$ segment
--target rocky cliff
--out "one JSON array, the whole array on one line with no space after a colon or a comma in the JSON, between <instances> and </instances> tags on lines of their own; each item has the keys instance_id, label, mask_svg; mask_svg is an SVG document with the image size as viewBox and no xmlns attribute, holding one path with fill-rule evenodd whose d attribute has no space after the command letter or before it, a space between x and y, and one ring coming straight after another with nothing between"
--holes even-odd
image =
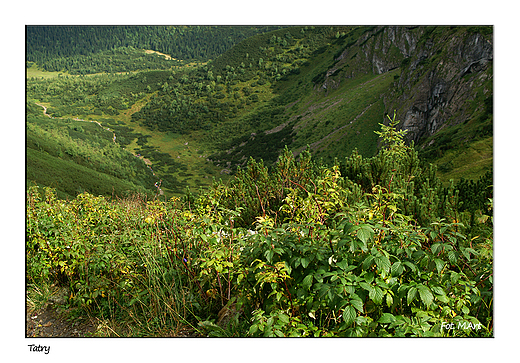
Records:
<instances>
[{"instance_id":1,"label":"rocky cliff","mask_svg":"<svg viewBox=\"0 0 520 363\"><path fill-rule=\"evenodd\" d=\"M353 44L348 44L336 59L336 63L329 69L323 82L322 89L337 88L343 80L370 73L381 74L397 68L401 68L401 76L396 76L393 89L384 96L386 111L391 114L395 110L403 128L409 130L407 138L417 144L425 141L443 128L469 122L473 119L485 119L492 111L493 83L493 38L492 27L428 27L384 26L375 28L364 34ZM429 140L430 145L435 140Z\"/></svg>"}]
</instances>

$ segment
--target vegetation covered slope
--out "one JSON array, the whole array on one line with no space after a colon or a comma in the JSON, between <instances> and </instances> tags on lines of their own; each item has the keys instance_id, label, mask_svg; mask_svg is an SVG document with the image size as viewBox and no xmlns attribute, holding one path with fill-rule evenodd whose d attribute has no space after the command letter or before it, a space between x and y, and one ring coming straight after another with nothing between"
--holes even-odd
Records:
<instances>
[{"instance_id":1,"label":"vegetation covered slope","mask_svg":"<svg viewBox=\"0 0 520 363\"><path fill-rule=\"evenodd\" d=\"M217 141L222 152L212 158L219 165L240 165L251 156L273 162L285 145L298 154L307 144L329 163L336 157L345 157L356 147L364 155L374 155L378 147L373 132L384 119L384 114L396 111L403 122L400 126L409 130L408 140L416 142L424 158L434 162L448 150L492 137L492 38L488 27L291 27L248 38L206 66L181 79L172 87L170 83L158 92L147 106L134 116L136 121L164 130L189 133L197 131ZM477 175L491 170L492 160L488 157ZM445 162L442 171L449 171L451 165Z\"/></svg>"},{"instance_id":2,"label":"vegetation covered slope","mask_svg":"<svg viewBox=\"0 0 520 363\"><path fill-rule=\"evenodd\" d=\"M38 118L41 124L48 128L58 129L63 126L66 119L85 128L89 123L82 121L76 122L75 118L91 122L91 126L111 141L110 147L118 148L117 152L125 159L134 160L138 156L147 163L155 175L152 181L146 182L146 189L157 191L156 182L160 184L162 191L167 195L184 193L186 187L190 186L195 189L211 184L212 177L220 174L211 164L193 141L188 146L182 136L155 132L131 122L131 115L139 109L151 96L147 92L158 90L158 83L149 83L162 77L161 71L133 74L121 74L82 76L61 76L56 73L54 78L49 77L43 79L29 78L27 89L27 128ZM39 182L44 179L52 182L43 168L29 170L31 180ZM83 143L97 144L92 132L83 132L80 138ZM140 172L137 168L134 172L125 174L126 181L142 184L143 180L132 180ZM89 164L91 160L84 158L81 165L95 169L97 165ZM58 150L57 139L51 138L49 142L54 145L47 149ZM83 189L96 194L99 188L90 188L85 184ZM54 187L61 191L61 184L41 184ZM43 116L42 105L46 105L46 114L53 118ZM112 190L112 186L108 182L103 191ZM107 160L105 164L113 163L117 159ZM69 140L73 143L77 141L77 137ZM75 149L81 149L82 145L77 145ZM28 169L31 169L33 164L28 164ZM28 72L33 73L32 67ZM75 162L76 158L69 161ZM66 169L61 170L66 173Z\"/></svg>"},{"instance_id":3,"label":"vegetation covered slope","mask_svg":"<svg viewBox=\"0 0 520 363\"><path fill-rule=\"evenodd\" d=\"M444 182L462 177L476 179L492 169L493 82L492 53L492 27L427 27L295 26L264 32L267 28L248 29L257 34L237 43L212 61L182 66L162 55L145 53L145 49L118 48L122 39L134 39L134 46L148 47L159 32L165 32L196 48L196 34L226 34L229 30L211 27L160 28L91 29L80 46L91 51L85 63L76 63L76 69L87 69L87 64L98 64L96 71L125 73L84 77L65 75L43 79L34 77L28 81L28 97L35 102L47 103L51 115L94 119L115 131L119 145L150 160L167 196L183 194L186 188L208 188L213 177L224 178L246 164L250 157L272 166L286 145L296 156L309 145L311 152L330 166L336 157L341 161L355 149L363 156L375 156L379 146L375 131L395 109L402 122L399 127L409 130L408 141L414 141L423 160L437 164ZM52 29L56 36L45 40L53 44L44 59L57 59L60 29ZM54 69L65 72L76 61L68 58ZM28 73L37 75L35 66L43 66L43 60L30 66ZM42 49L30 46L27 54L37 54ZM166 51L154 42L154 51ZM108 39L111 30L120 35ZM86 31L76 27L73 32ZM132 36L143 30L142 36ZM38 29L37 40L43 33Z\"/></svg>"},{"instance_id":4,"label":"vegetation covered slope","mask_svg":"<svg viewBox=\"0 0 520 363\"><path fill-rule=\"evenodd\" d=\"M275 26L158 26L27 26L27 61L39 64L45 71L66 71L72 74L85 74L112 71L130 71L150 68L155 69L165 67L165 62L158 62L165 59L174 61L206 61L214 58L223 53L233 45L249 36L279 28ZM152 50L159 53L155 58L146 58L141 50ZM100 53L104 57L97 57Z\"/></svg>"},{"instance_id":5,"label":"vegetation covered slope","mask_svg":"<svg viewBox=\"0 0 520 363\"><path fill-rule=\"evenodd\" d=\"M77 46L64 38L64 28L51 28L52 37L40 38L39 28L28 41L27 118L27 278L29 299L38 299L38 291L66 290L66 306L75 317L86 314L101 320L114 336L285 336L346 337L493 336L493 180L492 171L493 79L493 43L491 27L299 26L259 31L239 42L222 40L228 30L213 27L72 29ZM148 50L200 60L185 65ZM194 49L212 34L217 44L206 53ZM164 40L179 39L175 49L162 48ZM456 181L441 180L442 172ZM37 48L40 41L50 46Z\"/></svg>"},{"instance_id":6,"label":"vegetation covered slope","mask_svg":"<svg viewBox=\"0 0 520 363\"><path fill-rule=\"evenodd\" d=\"M302 152L298 161L287 149L271 170L253 160L227 184L218 183L198 197L147 202L137 196L115 201L85 193L70 201L59 201L51 189L29 188L27 196L27 278L30 296L37 296L31 288L59 284L67 289L67 306L78 314L87 313L100 319L110 329L98 330L97 335L128 336L341 337L493 337L493 272L492 195L486 183L443 187L432 166L421 166L417 152L406 146L393 121L380 129L384 148L375 156L367 159L355 152L346 159L344 172L339 166L328 167L314 161L310 152Z\"/></svg>"},{"instance_id":7,"label":"vegetation covered slope","mask_svg":"<svg viewBox=\"0 0 520 363\"><path fill-rule=\"evenodd\" d=\"M104 129L95 123L75 120L70 118L57 118L51 119L45 115L43 108L28 101L27 106L26 141L26 177L29 185L34 184L54 187L59 197L73 199L77 194L88 191L97 195L115 195L120 196L138 193L146 194L150 196L154 194L153 185L157 180L153 173L145 164L143 160L121 149L119 145L113 140L113 133Z\"/></svg>"}]
</instances>

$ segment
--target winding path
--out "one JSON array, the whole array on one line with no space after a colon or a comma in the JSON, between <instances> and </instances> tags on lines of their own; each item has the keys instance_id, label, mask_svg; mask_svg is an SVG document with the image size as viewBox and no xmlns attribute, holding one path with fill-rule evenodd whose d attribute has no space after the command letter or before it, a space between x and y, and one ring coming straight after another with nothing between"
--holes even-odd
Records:
<instances>
[{"instance_id":1,"label":"winding path","mask_svg":"<svg viewBox=\"0 0 520 363\"><path fill-rule=\"evenodd\" d=\"M77 118L73 118L73 120L78 121L88 122L92 122L97 124L101 127L108 131L111 129L103 127L101 123L99 121L91 120L85 120ZM55 117L50 116L52 115L47 114L47 107L41 104L37 103L34 103L37 105L43 108L44 110L43 112L45 116L46 116L52 119L55 119ZM116 135L114 131L111 131L113 135L113 141L115 144L116 140ZM63 119L63 117L59 117L62 119Z\"/></svg>"},{"instance_id":2,"label":"winding path","mask_svg":"<svg viewBox=\"0 0 520 363\"><path fill-rule=\"evenodd\" d=\"M77 118L71 118L76 121L88 122L92 122L97 124L101 127L108 131L112 132L113 136L113 142L116 143L116 135L114 131L112 131L108 128L103 127L103 126L99 121L93 120L86 120L80 119L76 117ZM47 108L46 106L39 103L35 102L35 104L43 108L43 114L48 117L52 119L56 118L51 116L52 115L47 114ZM159 195L163 195L164 193L160 186L162 182L162 180L158 181L160 182L156 182L154 186L156 187L159 193ZM155 173L149 164L145 162L146 166L150 169L153 175L153 176L157 177ZM131 153L136 157L140 157L142 156L138 155ZM63 119L63 117L59 117L59 119Z\"/></svg>"}]
</instances>

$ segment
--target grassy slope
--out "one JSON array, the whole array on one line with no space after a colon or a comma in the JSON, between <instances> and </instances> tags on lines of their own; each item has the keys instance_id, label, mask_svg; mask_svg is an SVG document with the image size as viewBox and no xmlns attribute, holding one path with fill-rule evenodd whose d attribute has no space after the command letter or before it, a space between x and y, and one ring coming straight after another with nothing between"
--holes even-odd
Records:
<instances>
[{"instance_id":1,"label":"grassy slope","mask_svg":"<svg viewBox=\"0 0 520 363\"><path fill-rule=\"evenodd\" d=\"M299 119L295 127L298 131L294 147L300 150L309 144L312 150L329 162L335 157L342 158L347 156L356 147L362 155L371 156L376 153L378 136L373 132L380 129L379 125L384 119L384 106L380 95L386 91L393 81L393 77L399 70L395 70L378 76L374 75L369 75L353 82L341 85L339 89L333 90L329 93L324 91L314 92L301 100L294 108L294 113L292 117Z\"/></svg>"},{"instance_id":2,"label":"grassy slope","mask_svg":"<svg viewBox=\"0 0 520 363\"><path fill-rule=\"evenodd\" d=\"M189 135L182 135L169 132L153 131L132 121L131 123L131 115L139 110L144 102L140 102L129 109L112 118L131 128L136 132L148 137L145 145L153 149L167 154L183 167L173 168L161 168L160 162L147 152L142 150L135 138L127 147L128 150L135 154L139 153L152 162L152 167L159 179L164 178L167 174L172 175L182 183L182 188L175 190L171 190L164 188L167 196L179 195L184 192L186 186L192 189L202 187L206 187L212 184L212 178L227 177L220 174L220 169L215 167L212 163L206 161L206 156L212 152L204 143L200 141L201 136L197 134Z\"/></svg>"},{"instance_id":3,"label":"grassy slope","mask_svg":"<svg viewBox=\"0 0 520 363\"><path fill-rule=\"evenodd\" d=\"M291 74L274 83L267 91L273 102L259 102L254 112L261 112L262 108L273 108L283 104L285 110L278 124L262 124L260 129L244 129L248 123L247 113L241 118L237 118L233 123L241 126L242 138L239 133L226 150L215 158L221 161L221 165L227 161L245 161L235 155L256 156L255 149L259 154L262 145L253 145L263 143L263 131L269 134L270 143L264 147L282 150L285 142L293 152L298 153L309 145L312 152L327 162L333 162L334 158L343 159L356 147L363 155L370 156L375 155L377 148L377 135L372 132L379 129L379 123L384 121L384 105L380 96L393 84L394 76L398 76L399 69L380 75L368 74L341 82L338 89L319 89L315 81L335 63L335 55L345 47L344 42L334 41L306 55L308 57L294 61L301 64L297 75ZM302 44L301 38L292 47L278 50L281 57L295 52ZM251 131L258 134L254 139L248 136ZM318 44L323 45L329 38L325 38ZM262 117L263 121L270 118ZM234 152L226 155L230 150Z\"/></svg>"},{"instance_id":4,"label":"grassy slope","mask_svg":"<svg viewBox=\"0 0 520 363\"><path fill-rule=\"evenodd\" d=\"M143 163L118 148L113 142L111 132L103 129L94 123L64 119L51 119L43 115L41 107L35 105L29 101L27 108L26 145L26 180L29 185L34 184L56 188L59 197L66 198L74 198L78 192L88 191L96 195L125 195L129 192L137 192L152 195L155 191L153 184L155 179Z\"/></svg>"},{"instance_id":5,"label":"grassy slope","mask_svg":"<svg viewBox=\"0 0 520 363\"><path fill-rule=\"evenodd\" d=\"M81 165L69 160L64 160L40 151L28 148L26 152L26 180L28 185L36 184L43 186L49 186L56 189L58 197L71 199L75 198L77 194L86 191L95 195L116 195L120 196L138 192L143 193L150 192L143 189L128 181L117 178L113 176L102 173Z\"/></svg>"},{"instance_id":6,"label":"grassy slope","mask_svg":"<svg viewBox=\"0 0 520 363\"><path fill-rule=\"evenodd\" d=\"M201 135L189 136L150 130L131 121L131 115L139 110L142 105L152 96L150 94L117 115L98 115L85 113L79 114L67 114L66 117L77 118L88 120L96 120L106 127L116 130L116 136L121 137L118 127L127 127L131 129L130 133L126 137L130 143L125 148L134 154L138 153L152 162L151 166L157 176L157 180L166 179L172 180L170 184L176 184L171 189L163 184L163 190L167 198L176 195L182 195L187 185L192 190L211 185L213 177L226 179L227 175L220 174L221 168L217 168L211 163L206 160L206 156L212 152L200 141ZM164 166L162 161L142 149L137 143L138 136L147 136L145 146L149 148L166 154L176 162L177 167L173 168ZM32 77L54 78L58 77L59 72L46 72L38 70L36 66L27 69L28 80ZM54 175L60 179L60 173L51 172L48 176L31 174L32 179L43 185L50 185L51 180L49 175ZM69 162L60 166L73 170L73 163ZM63 183L54 184L59 189L64 187ZM37 167L36 163L29 163L28 167ZM55 161L52 165L59 165L60 161ZM92 190L102 190L95 186ZM46 158L47 166L51 162ZM76 195L71 189L67 191ZM101 180L109 181L102 176ZM118 187L117 190L123 190L123 187ZM43 103L50 107L51 103ZM35 157L36 153L31 155Z\"/></svg>"},{"instance_id":7,"label":"grassy slope","mask_svg":"<svg viewBox=\"0 0 520 363\"><path fill-rule=\"evenodd\" d=\"M30 68L26 68L26 78L29 79L33 77L38 78L53 78L58 77L59 74L67 74L63 72L50 72L39 69L36 64L32 64Z\"/></svg>"},{"instance_id":8,"label":"grassy slope","mask_svg":"<svg viewBox=\"0 0 520 363\"><path fill-rule=\"evenodd\" d=\"M464 148L448 150L443 156L434 162L439 168L439 176L443 182L447 182L451 179L456 181L462 178L476 180L487 172L493 170L493 137L489 137L484 139L468 143ZM443 167L449 169L443 172Z\"/></svg>"}]
</instances>

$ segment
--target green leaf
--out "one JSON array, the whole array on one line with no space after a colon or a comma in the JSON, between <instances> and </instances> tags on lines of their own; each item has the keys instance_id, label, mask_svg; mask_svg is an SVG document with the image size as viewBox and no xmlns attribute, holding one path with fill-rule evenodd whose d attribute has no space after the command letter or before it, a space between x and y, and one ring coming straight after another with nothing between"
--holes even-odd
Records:
<instances>
[{"instance_id":1,"label":"green leaf","mask_svg":"<svg viewBox=\"0 0 520 363\"><path fill-rule=\"evenodd\" d=\"M359 285L370 293L372 292L373 288L372 286L367 283L363 281L359 283Z\"/></svg>"},{"instance_id":2,"label":"green leaf","mask_svg":"<svg viewBox=\"0 0 520 363\"><path fill-rule=\"evenodd\" d=\"M360 313L363 313L363 305L364 305L362 301L361 300L353 299L351 301L350 299L350 304L356 308Z\"/></svg>"},{"instance_id":3,"label":"green leaf","mask_svg":"<svg viewBox=\"0 0 520 363\"><path fill-rule=\"evenodd\" d=\"M377 305L381 305L383 300L384 294L383 290L377 286L372 289L372 290L369 294L369 298Z\"/></svg>"},{"instance_id":4,"label":"green leaf","mask_svg":"<svg viewBox=\"0 0 520 363\"><path fill-rule=\"evenodd\" d=\"M267 320L266 324L266 328L269 329L272 327L274 320L273 316L270 316Z\"/></svg>"},{"instance_id":5,"label":"green leaf","mask_svg":"<svg viewBox=\"0 0 520 363\"><path fill-rule=\"evenodd\" d=\"M435 296L437 297L436 298L443 303L449 303L449 299L446 295L440 294Z\"/></svg>"},{"instance_id":6,"label":"green leaf","mask_svg":"<svg viewBox=\"0 0 520 363\"><path fill-rule=\"evenodd\" d=\"M451 272L451 276L450 277L452 284L456 284L460 278L460 275L459 274L455 272Z\"/></svg>"},{"instance_id":7,"label":"green leaf","mask_svg":"<svg viewBox=\"0 0 520 363\"><path fill-rule=\"evenodd\" d=\"M308 267L310 261L309 260L309 259L304 257L304 258L301 259L301 263L303 268L307 268L307 265Z\"/></svg>"},{"instance_id":8,"label":"green leaf","mask_svg":"<svg viewBox=\"0 0 520 363\"><path fill-rule=\"evenodd\" d=\"M439 259L435 259L434 261L437 269L437 272L440 274L442 271L445 265L445 262L443 260Z\"/></svg>"},{"instance_id":9,"label":"green leaf","mask_svg":"<svg viewBox=\"0 0 520 363\"><path fill-rule=\"evenodd\" d=\"M338 241L337 245L340 250L343 246L347 245L348 241L349 243L351 239L349 238L344 238L339 241Z\"/></svg>"},{"instance_id":10,"label":"green leaf","mask_svg":"<svg viewBox=\"0 0 520 363\"><path fill-rule=\"evenodd\" d=\"M433 295L428 287L422 284L419 284L417 287L421 299L425 305L429 308L429 307L433 301Z\"/></svg>"},{"instance_id":11,"label":"green leaf","mask_svg":"<svg viewBox=\"0 0 520 363\"><path fill-rule=\"evenodd\" d=\"M272 259L274 254L274 251L270 249L270 250L265 251L265 253L264 254L266 258L269 263L272 263Z\"/></svg>"},{"instance_id":12,"label":"green leaf","mask_svg":"<svg viewBox=\"0 0 520 363\"><path fill-rule=\"evenodd\" d=\"M404 270L404 268L401 262L399 261L398 261L391 265L391 272L392 276L398 276L402 274Z\"/></svg>"},{"instance_id":13,"label":"green leaf","mask_svg":"<svg viewBox=\"0 0 520 363\"><path fill-rule=\"evenodd\" d=\"M391 294L387 293L386 296L386 303L389 308L393 305L393 298Z\"/></svg>"},{"instance_id":14,"label":"green leaf","mask_svg":"<svg viewBox=\"0 0 520 363\"><path fill-rule=\"evenodd\" d=\"M412 286L412 287L409 288L407 295L407 304L410 305L411 303L415 298L417 292L417 288Z\"/></svg>"},{"instance_id":15,"label":"green leaf","mask_svg":"<svg viewBox=\"0 0 520 363\"><path fill-rule=\"evenodd\" d=\"M441 248L442 247L440 243L436 243L431 246L431 250L432 254L436 255L439 251Z\"/></svg>"},{"instance_id":16,"label":"green leaf","mask_svg":"<svg viewBox=\"0 0 520 363\"><path fill-rule=\"evenodd\" d=\"M285 335L279 330L274 330L275 335L279 337L285 337Z\"/></svg>"},{"instance_id":17,"label":"green leaf","mask_svg":"<svg viewBox=\"0 0 520 363\"><path fill-rule=\"evenodd\" d=\"M276 254L281 255L283 255L284 251L282 248L278 247L277 247L273 250Z\"/></svg>"},{"instance_id":18,"label":"green leaf","mask_svg":"<svg viewBox=\"0 0 520 363\"><path fill-rule=\"evenodd\" d=\"M374 258L375 262L379 270L384 272L387 275L390 270L391 264L389 259L386 256L382 255Z\"/></svg>"},{"instance_id":19,"label":"green leaf","mask_svg":"<svg viewBox=\"0 0 520 363\"><path fill-rule=\"evenodd\" d=\"M319 291L319 297L322 298L327 295L329 294L330 289L330 285L328 284L321 284Z\"/></svg>"},{"instance_id":20,"label":"green leaf","mask_svg":"<svg viewBox=\"0 0 520 363\"><path fill-rule=\"evenodd\" d=\"M374 256L370 255L363 261L363 265L362 266L364 270L368 270L371 266L374 259Z\"/></svg>"},{"instance_id":21,"label":"green leaf","mask_svg":"<svg viewBox=\"0 0 520 363\"><path fill-rule=\"evenodd\" d=\"M364 224L362 225L360 225L358 230L357 232L357 236L365 245L369 239L374 236L374 231L370 225Z\"/></svg>"},{"instance_id":22,"label":"green leaf","mask_svg":"<svg viewBox=\"0 0 520 363\"><path fill-rule=\"evenodd\" d=\"M410 268L413 271L411 272L415 272L417 268L414 264L408 261L404 261L406 262L403 262L403 264Z\"/></svg>"},{"instance_id":23,"label":"green leaf","mask_svg":"<svg viewBox=\"0 0 520 363\"><path fill-rule=\"evenodd\" d=\"M335 264L342 270L344 270L348 267L348 263L347 259L344 259L340 261Z\"/></svg>"},{"instance_id":24,"label":"green leaf","mask_svg":"<svg viewBox=\"0 0 520 363\"><path fill-rule=\"evenodd\" d=\"M347 325L347 326L351 325L354 321L357 315L355 310L353 306L352 305L348 305L344 310L342 315L344 320Z\"/></svg>"},{"instance_id":25,"label":"green leaf","mask_svg":"<svg viewBox=\"0 0 520 363\"><path fill-rule=\"evenodd\" d=\"M445 295L445 291L441 288L443 287L438 286L434 286L430 288L432 289L431 290L437 295Z\"/></svg>"},{"instance_id":26,"label":"green leaf","mask_svg":"<svg viewBox=\"0 0 520 363\"><path fill-rule=\"evenodd\" d=\"M279 320L283 322L285 324L289 324L289 316L283 313L282 313L278 315Z\"/></svg>"},{"instance_id":27,"label":"green leaf","mask_svg":"<svg viewBox=\"0 0 520 363\"><path fill-rule=\"evenodd\" d=\"M251 326L249 330L249 334L254 335L258 330L258 326L255 324Z\"/></svg>"},{"instance_id":28,"label":"green leaf","mask_svg":"<svg viewBox=\"0 0 520 363\"><path fill-rule=\"evenodd\" d=\"M380 323L386 324L395 322L396 320L396 319L393 314L387 313L383 313L379 320L377 321Z\"/></svg>"},{"instance_id":29,"label":"green leaf","mask_svg":"<svg viewBox=\"0 0 520 363\"><path fill-rule=\"evenodd\" d=\"M305 289L309 289L310 288L312 284L313 276L312 274L308 274L303 280L302 285Z\"/></svg>"},{"instance_id":30,"label":"green leaf","mask_svg":"<svg viewBox=\"0 0 520 363\"><path fill-rule=\"evenodd\" d=\"M351 232L351 230L354 225L350 223L347 222L344 227L343 230L343 234L345 234L345 235Z\"/></svg>"},{"instance_id":31,"label":"green leaf","mask_svg":"<svg viewBox=\"0 0 520 363\"><path fill-rule=\"evenodd\" d=\"M346 285L348 286L344 286L346 292L350 295L351 295L355 294L355 290L354 286L350 285Z\"/></svg>"},{"instance_id":32,"label":"green leaf","mask_svg":"<svg viewBox=\"0 0 520 363\"><path fill-rule=\"evenodd\" d=\"M374 279L374 274L373 272L369 272L367 273L366 273L364 277L366 282L368 283L372 283Z\"/></svg>"},{"instance_id":33,"label":"green leaf","mask_svg":"<svg viewBox=\"0 0 520 363\"><path fill-rule=\"evenodd\" d=\"M461 251L464 257L469 261L471 260L470 252L471 254L472 252L475 256L477 254L475 250L471 248L467 247L469 248L465 248L461 249Z\"/></svg>"},{"instance_id":34,"label":"green leaf","mask_svg":"<svg viewBox=\"0 0 520 363\"><path fill-rule=\"evenodd\" d=\"M454 250L450 250L448 253L448 258L451 263L452 264L456 264L457 260L457 255L455 251Z\"/></svg>"}]
</instances>

